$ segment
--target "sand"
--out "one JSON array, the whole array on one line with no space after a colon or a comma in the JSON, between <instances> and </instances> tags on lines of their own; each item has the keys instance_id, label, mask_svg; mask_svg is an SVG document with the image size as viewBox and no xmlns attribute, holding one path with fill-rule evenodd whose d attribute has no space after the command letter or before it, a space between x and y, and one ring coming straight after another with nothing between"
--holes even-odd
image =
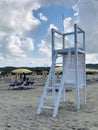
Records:
<instances>
[{"instance_id":1,"label":"sand","mask_svg":"<svg viewBox=\"0 0 98 130\"><path fill-rule=\"evenodd\" d=\"M78 111L76 111L75 106L75 90L74 90L67 92L66 97L66 102L61 102L60 105L57 116L58 117L54 118L52 116L52 111L50 110L44 110L41 115L36 115L40 99L42 92L44 86L38 86L34 85L32 89L24 90L9 90L9 82L8 84L6 80L4 81L0 81L0 130L98 130L98 83L96 82L91 83L87 83L87 103L86 107L84 107L81 99L81 109Z\"/></svg>"}]
</instances>

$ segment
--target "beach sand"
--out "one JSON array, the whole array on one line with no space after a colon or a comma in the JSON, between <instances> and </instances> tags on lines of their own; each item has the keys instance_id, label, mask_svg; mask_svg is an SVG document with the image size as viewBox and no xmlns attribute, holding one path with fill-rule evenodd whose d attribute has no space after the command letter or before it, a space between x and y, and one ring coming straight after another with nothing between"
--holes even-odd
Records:
<instances>
[{"instance_id":1,"label":"beach sand","mask_svg":"<svg viewBox=\"0 0 98 130\"><path fill-rule=\"evenodd\" d=\"M78 111L76 111L75 106L75 90L70 91L66 93L66 102L61 102L59 108L58 113L56 118L53 118L52 115L52 111L50 110L44 110L41 115L36 115L42 93L44 86L33 86L33 88L32 89L24 90L9 90L9 83L3 82L5 81L0 81L0 130L98 130L98 83L96 82L91 83L87 83L87 105L84 107L81 99L81 109Z\"/></svg>"}]
</instances>

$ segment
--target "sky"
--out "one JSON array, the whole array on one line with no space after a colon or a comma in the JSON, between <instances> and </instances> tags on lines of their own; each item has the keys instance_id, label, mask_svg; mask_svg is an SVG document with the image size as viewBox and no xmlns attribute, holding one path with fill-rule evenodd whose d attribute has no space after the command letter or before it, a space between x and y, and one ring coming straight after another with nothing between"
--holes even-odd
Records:
<instances>
[{"instance_id":1,"label":"sky","mask_svg":"<svg viewBox=\"0 0 98 130\"><path fill-rule=\"evenodd\" d=\"M51 64L51 28L54 28L62 32L63 30L63 19L64 21L64 29L69 32L72 31L73 26L75 23L79 25L85 31L86 35L86 63L98 63L98 44L97 46L98 38L98 0L0 0L0 67L10 66L23 67L50 66Z\"/></svg>"}]
</instances>

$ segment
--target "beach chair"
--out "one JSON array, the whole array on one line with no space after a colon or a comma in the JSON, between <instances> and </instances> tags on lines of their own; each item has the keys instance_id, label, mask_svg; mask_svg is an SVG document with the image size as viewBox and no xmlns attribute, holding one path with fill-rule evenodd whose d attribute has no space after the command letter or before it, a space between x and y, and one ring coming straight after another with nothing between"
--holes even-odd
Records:
<instances>
[{"instance_id":1,"label":"beach chair","mask_svg":"<svg viewBox=\"0 0 98 130\"><path fill-rule=\"evenodd\" d=\"M16 88L16 86L21 86L23 83L23 81L16 81L18 80L14 81L16 82L10 83L9 88L10 89Z\"/></svg>"},{"instance_id":2,"label":"beach chair","mask_svg":"<svg viewBox=\"0 0 98 130\"><path fill-rule=\"evenodd\" d=\"M10 88L13 89L20 89L20 90L24 89L28 89L33 87L34 83L34 81L29 81L27 78L27 80L23 82L24 81L18 82L16 80L16 82L9 85L9 90Z\"/></svg>"}]
</instances>

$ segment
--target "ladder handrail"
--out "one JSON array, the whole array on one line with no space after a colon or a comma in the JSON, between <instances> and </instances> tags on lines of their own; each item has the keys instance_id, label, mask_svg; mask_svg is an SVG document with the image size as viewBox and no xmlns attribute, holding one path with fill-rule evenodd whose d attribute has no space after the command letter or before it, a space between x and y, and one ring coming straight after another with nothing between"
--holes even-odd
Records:
<instances>
[{"instance_id":1,"label":"ladder handrail","mask_svg":"<svg viewBox=\"0 0 98 130\"><path fill-rule=\"evenodd\" d=\"M57 58L57 54L56 52L53 58L52 64L50 69L48 77L46 81L45 87L44 87L42 95L38 109L37 114L40 114L42 110L42 107L44 103L44 99L46 95L47 89L49 85L49 83L51 76L52 71L55 64L56 56Z\"/></svg>"},{"instance_id":2,"label":"ladder handrail","mask_svg":"<svg viewBox=\"0 0 98 130\"><path fill-rule=\"evenodd\" d=\"M65 64L64 69L61 79L61 83L60 81L58 96L56 97L58 97L56 101L53 113L53 117L56 117L59 105L61 94L64 86L66 74L68 69L68 65L70 60L71 51L69 50L66 61L65 62L66 66Z\"/></svg>"},{"instance_id":3,"label":"ladder handrail","mask_svg":"<svg viewBox=\"0 0 98 130\"><path fill-rule=\"evenodd\" d=\"M53 109L53 117L56 117L58 110L61 97L62 95L63 97L63 101L65 98L65 91L68 80L70 82L69 80L71 69L68 73L68 69L70 69L70 65L72 61L74 64L72 68L76 70L74 72L72 69L73 73L71 73L72 77L71 77L72 79L74 74L75 76L75 83L73 83L74 86L75 84L76 92L76 106L78 110L80 107L80 98L79 87L80 79L78 79L82 77L79 77L80 72L79 71L79 55L82 54L83 54L84 67L83 68L84 70L82 75L84 76L83 82L84 81L83 87L84 91L84 104L86 104L86 88L85 63L85 32L76 25L78 24L74 24L74 31L70 33L63 33L56 31L58 30L52 29L52 64L50 69L49 72L44 89L43 90L42 96L40 100L40 103L38 109L37 114L39 114L42 112L42 108ZM62 44L62 48L60 49L56 49L55 47L56 41L55 36L56 34L60 35L62 39L61 46ZM73 45L67 47L67 45L65 40L66 35L72 35L74 36L73 41ZM61 74L60 76L60 80L57 79L55 75L56 73L56 66L62 66L63 69ZM79 33L83 33L81 35L83 38L83 44L81 47L79 42L78 44L78 35ZM73 56L72 60L71 59L71 55ZM56 89L58 89L58 92L56 92ZM61 57L62 57L62 59L58 58ZM51 100L51 105L50 103ZM71 82L72 84L72 80ZM60 63L61 62L63 63ZM46 101L48 102L45 102Z\"/></svg>"}]
</instances>

